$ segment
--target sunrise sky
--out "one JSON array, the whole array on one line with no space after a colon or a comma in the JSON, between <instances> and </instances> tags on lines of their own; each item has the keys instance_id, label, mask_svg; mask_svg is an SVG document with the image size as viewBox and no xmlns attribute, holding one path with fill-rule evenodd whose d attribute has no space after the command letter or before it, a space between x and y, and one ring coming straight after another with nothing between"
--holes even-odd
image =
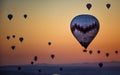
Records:
<instances>
[{"instance_id":1,"label":"sunrise sky","mask_svg":"<svg viewBox=\"0 0 120 75\"><path fill-rule=\"evenodd\" d=\"M29 64L33 60L34 56L38 56L38 61L35 63L51 63L55 64L74 63L95 62L120 61L120 9L119 11L120 4L120 0L0 0L0 65L4 65L25 64ZM100 23L100 29L97 35L93 41L91 43L88 48L88 50L93 50L93 54L91 55L88 53L83 53L83 49L84 49L74 37L71 32L70 27L71 20L76 16L81 14L90 14L96 16ZM89 11L86 7L86 4L90 2L92 5L92 7ZM7 18L8 13L9 14L13 14L13 17L11 21ZM106 7L106 3L110 3L112 8L108 9ZM24 41L23 42L19 42L19 37L22 37L20 36L24 37ZM50 57L51 54L55 54L55 59L52 60ZM110 55L108 58L104 56L106 52L110 53ZM15 50L12 50L11 48L12 44L16 46ZM7 35L11 36L11 40L7 40L6 37ZM48 47L48 41L52 41L52 45ZM97 50L101 50L102 54L97 54ZM119 50L119 54L115 55L115 50ZM29 15L28 16L25 20L23 16L25 14ZM12 35L16 35L15 39L12 38Z\"/></svg>"}]
</instances>

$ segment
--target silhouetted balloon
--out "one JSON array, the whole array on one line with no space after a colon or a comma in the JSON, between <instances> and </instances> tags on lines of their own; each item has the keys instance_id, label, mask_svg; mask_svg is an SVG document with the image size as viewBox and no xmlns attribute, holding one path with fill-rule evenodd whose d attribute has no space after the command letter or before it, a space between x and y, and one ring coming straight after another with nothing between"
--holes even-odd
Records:
<instances>
[{"instance_id":1,"label":"silhouetted balloon","mask_svg":"<svg viewBox=\"0 0 120 75\"><path fill-rule=\"evenodd\" d=\"M37 61L38 57L36 55L34 58L34 61Z\"/></svg>"},{"instance_id":2,"label":"silhouetted balloon","mask_svg":"<svg viewBox=\"0 0 120 75\"><path fill-rule=\"evenodd\" d=\"M83 46L86 50L88 46L95 37L97 34L99 30L99 23L96 17L95 17L91 15L85 14L81 14L83 15L79 15L74 18L73 19L71 22L70 26L71 30L71 31L74 36L82 46Z\"/></svg>"},{"instance_id":3,"label":"silhouetted balloon","mask_svg":"<svg viewBox=\"0 0 120 75\"><path fill-rule=\"evenodd\" d=\"M106 53L106 57L110 56L109 55L109 53Z\"/></svg>"},{"instance_id":4,"label":"silhouetted balloon","mask_svg":"<svg viewBox=\"0 0 120 75\"><path fill-rule=\"evenodd\" d=\"M118 54L118 51L116 49L115 53Z\"/></svg>"},{"instance_id":5,"label":"silhouetted balloon","mask_svg":"<svg viewBox=\"0 0 120 75\"><path fill-rule=\"evenodd\" d=\"M9 40L10 38L10 36L5 37Z\"/></svg>"},{"instance_id":6,"label":"silhouetted balloon","mask_svg":"<svg viewBox=\"0 0 120 75\"><path fill-rule=\"evenodd\" d=\"M22 37L20 37L19 40L21 42L23 42L24 38Z\"/></svg>"},{"instance_id":7,"label":"silhouetted balloon","mask_svg":"<svg viewBox=\"0 0 120 75\"><path fill-rule=\"evenodd\" d=\"M87 3L86 6L88 9L89 11L91 9L92 5L91 3Z\"/></svg>"},{"instance_id":8,"label":"silhouetted balloon","mask_svg":"<svg viewBox=\"0 0 120 75\"><path fill-rule=\"evenodd\" d=\"M32 66L34 63L32 60L31 62Z\"/></svg>"},{"instance_id":9,"label":"silhouetted balloon","mask_svg":"<svg viewBox=\"0 0 120 75\"><path fill-rule=\"evenodd\" d=\"M12 20L13 16L12 14L8 14L8 19L11 20Z\"/></svg>"},{"instance_id":10,"label":"silhouetted balloon","mask_svg":"<svg viewBox=\"0 0 120 75\"><path fill-rule=\"evenodd\" d=\"M53 54L51 54L51 58L54 59L55 55Z\"/></svg>"},{"instance_id":11,"label":"silhouetted balloon","mask_svg":"<svg viewBox=\"0 0 120 75\"><path fill-rule=\"evenodd\" d=\"M98 64L101 69L103 67L103 63L100 63Z\"/></svg>"},{"instance_id":12,"label":"silhouetted balloon","mask_svg":"<svg viewBox=\"0 0 120 75\"><path fill-rule=\"evenodd\" d=\"M19 65L18 70L21 70L21 67Z\"/></svg>"},{"instance_id":13,"label":"silhouetted balloon","mask_svg":"<svg viewBox=\"0 0 120 75\"><path fill-rule=\"evenodd\" d=\"M15 38L15 35L12 35L13 38Z\"/></svg>"},{"instance_id":14,"label":"silhouetted balloon","mask_svg":"<svg viewBox=\"0 0 120 75\"><path fill-rule=\"evenodd\" d=\"M38 72L42 72L41 68L40 70L39 68Z\"/></svg>"},{"instance_id":15,"label":"silhouetted balloon","mask_svg":"<svg viewBox=\"0 0 120 75\"><path fill-rule=\"evenodd\" d=\"M63 71L63 68L61 66L59 70L62 71Z\"/></svg>"},{"instance_id":16,"label":"silhouetted balloon","mask_svg":"<svg viewBox=\"0 0 120 75\"><path fill-rule=\"evenodd\" d=\"M102 52L99 50L96 52L99 54Z\"/></svg>"},{"instance_id":17,"label":"silhouetted balloon","mask_svg":"<svg viewBox=\"0 0 120 75\"><path fill-rule=\"evenodd\" d=\"M90 49L89 54L92 54L94 52L91 50Z\"/></svg>"},{"instance_id":18,"label":"silhouetted balloon","mask_svg":"<svg viewBox=\"0 0 120 75\"><path fill-rule=\"evenodd\" d=\"M24 14L24 18L26 19L27 18L27 14Z\"/></svg>"},{"instance_id":19,"label":"silhouetted balloon","mask_svg":"<svg viewBox=\"0 0 120 75\"><path fill-rule=\"evenodd\" d=\"M109 9L111 6L112 5L108 3L107 5L106 3L106 7Z\"/></svg>"},{"instance_id":20,"label":"silhouetted balloon","mask_svg":"<svg viewBox=\"0 0 120 75\"><path fill-rule=\"evenodd\" d=\"M48 42L49 47L51 44L51 42Z\"/></svg>"},{"instance_id":21,"label":"silhouetted balloon","mask_svg":"<svg viewBox=\"0 0 120 75\"><path fill-rule=\"evenodd\" d=\"M11 47L14 51L15 47L15 46L11 46Z\"/></svg>"}]
</instances>

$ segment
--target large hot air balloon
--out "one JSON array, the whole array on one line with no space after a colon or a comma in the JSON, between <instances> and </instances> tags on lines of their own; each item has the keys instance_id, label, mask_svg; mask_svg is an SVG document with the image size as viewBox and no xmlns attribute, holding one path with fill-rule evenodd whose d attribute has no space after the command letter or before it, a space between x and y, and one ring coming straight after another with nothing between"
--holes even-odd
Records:
<instances>
[{"instance_id":1,"label":"large hot air balloon","mask_svg":"<svg viewBox=\"0 0 120 75\"><path fill-rule=\"evenodd\" d=\"M27 14L24 14L24 18L26 19L27 18Z\"/></svg>"},{"instance_id":2,"label":"large hot air balloon","mask_svg":"<svg viewBox=\"0 0 120 75\"><path fill-rule=\"evenodd\" d=\"M74 36L82 46L83 46L86 50L88 46L95 37L97 34L99 30L99 26L100 28L99 23L99 22L96 17L93 16L88 14L81 14L83 15L79 15L73 18L73 20L71 22L70 27L71 31Z\"/></svg>"},{"instance_id":3,"label":"large hot air balloon","mask_svg":"<svg viewBox=\"0 0 120 75\"><path fill-rule=\"evenodd\" d=\"M12 14L8 14L8 19L11 20L12 20L13 16Z\"/></svg>"},{"instance_id":4,"label":"large hot air balloon","mask_svg":"<svg viewBox=\"0 0 120 75\"><path fill-rule=\"evenodd\" d=\"M19 40L21 42L23 42L24 38L22 37L20 37Z\"/></svg>"},{"instance_id":5,"label":"large hot air balloon","mask_svg":"<svg viewBox=\"0 0 120 75\"><path fill-rule=\"evenodd\" d=\"M91 3L87 3L86 6L88 9L89 11L91 9L92 5Z\"/></svg>"},{"instance_id":6,"label":"large hot air balloon","mask_svg":"<svg viewBox=\"0 0 120 75\"><path fill-rule=\"evenodd\" d=\"M10 38L10 36L5 37L7 38L8 41Z\"/></svg>"},{"instance_id":7,"label":"large hot air balloon","mask_svg":"<svg viewBox=\"0 0 120 75\"><path fill-rule=\"evenodd\" d=\"M98 64L101 69L103 67L103 63L100 63Z\"/></svg>"},{"instance_id":8,"label":"large hot air balloon","mask_svg":"<svg viewBox=\"0 0 120 75\"><path fill-rule=\"evenodd\" d=\"M34 58L34 61L37 61L38 57L36 55Z\"/></svg>"},{"instance_id":9,"label":"large hot air balloon","mask_svg":"<svg viewBox=\"0 0 120 75\"><path fill-rule=\"evenodd\" d=\"M51 58L54 59L55 55L53 54L51 54Z\"/></svg>"},{"instance_id":10,"label":"large hot air balloon","mask_svg":"<svg viewBox=\"0 0 120 75\"><path fill-rule=\"evenodd\" d=\"M111 4L107 3L106 6L108 9L111 7Z\"/></svg>"}]
</instances>

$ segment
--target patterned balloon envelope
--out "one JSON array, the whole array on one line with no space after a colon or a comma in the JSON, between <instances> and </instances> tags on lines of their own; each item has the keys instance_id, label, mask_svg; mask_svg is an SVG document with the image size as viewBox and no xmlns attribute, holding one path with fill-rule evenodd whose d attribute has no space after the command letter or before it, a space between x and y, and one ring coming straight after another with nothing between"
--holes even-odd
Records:
<instances>
[{"instance_id":1,"label":"patterned balloon envelope","mask_svg":"<svg viewBox=\"0 0 120 75\"><path fill-rule=\"evenodd\" d=\"M99 22L96 17L88 14L81 14L83 15L79 15L73 18L73 20L71 22L70 27L71 31L74 36L82 46L83 46L86 50L88 46L95 37L97 34L99 30L100 26L99 27Z\"/></svg>"}]
</instances>

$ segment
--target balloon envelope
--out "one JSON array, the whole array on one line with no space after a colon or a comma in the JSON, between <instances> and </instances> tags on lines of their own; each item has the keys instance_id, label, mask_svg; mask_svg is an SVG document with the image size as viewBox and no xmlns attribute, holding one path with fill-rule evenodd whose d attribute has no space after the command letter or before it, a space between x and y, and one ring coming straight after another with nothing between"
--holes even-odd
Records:
<instances>
[{"instance_id":1,"label":"balloon envelope","mask_svg":"<svg viewBox=\"0 0 120 75\"><path fill-rule=\"evenodd\" d=\"M20 37L19 40L21 42L23 42L24 38L22 37Z\"/></svg>"},{"instance_id":2,"label":"balloon envelope","mask_svg":"<svg viewBox=\"0 0 120 75\"><path fill-rule=\"evenodd\" d=\"M106 3L106 7L109 9L111 6L112 5L108 3L107 5Z\"/></svg>"},{"instance_id":3,"label":"balloon envelope","mask_svg":"<svg viewBox=\"0 0 120 75\"><path fill-rule=\"evenodd\" d=\"M5 37L9 40L10 38L10 36Z\"/></svg>"},{"instance_id":4,"label":"balloon envelope","mask_svg":"<svg viewBox=\"0 0 120 75\"><path fill-rule=\"evenodd\" d=\"M101 69L103 67L103 63L100 63L98 64Z\"/></svg>"},{"instance_id":5,"label":"balloon envelope","mask_svg":"<svg viewBox=\"0 0 120 75\"><path fill-rule=\"evenodd\" d=\"M11 46L11 47L14 51L15 47L15 46Z\"/></svg>"},{"instance_id":6,"label":"balloon envelope","mask_svg":"<svg viewBox=\"0 0 120 75\"><path fill-rule=\"evenodd\" d=\"M99 26L100 28L99 23L96 17L93 16L88 14L81 14L83 15L79 15L73 18L73 20L71 22L70 27L71 31L74 36L82 46L86 49L91 42L95 37L97 34L99 30Z\"/></svg>"},{"instance_id":7,"label":"balloon envelope","mask_svg":"<svg viewBox=\"0 0 120 75\"><path fill-rule=\"evenodd\" d=\"M91 50L90 49L89 54L92 54L94 52Z\"/></svg>"},{"instance_id":8,"label":"balloon envelope","mask_svg":"<svg viewBox=\"0 0 120 75\"><path fill-rule=\"evenodd\" d=\"M13 16L12 14L8 14L8 19L11 20L12 20Z\"/></svg>"},{"instance_id":9,"label":"balloon envelope","mask_svg":"<svg viewBox=\"0 0 120 75\"><path fill-rule=\"evenodd\" d=\"M51 54L51 58L54 59L55 55L53 54Z\"/></svg>"},{"instance_id":10,"label":"balloon envelope","mask_svg":"<svg viewBox=\"0 0 120 75\"><path fill-rule=\"evenodd\" d=\"M92 5L91 3L87 3L86 6L88 9L89 11L91 9Z\"/></svg>"},{"instance_id":11,"label":"balloon envelope","mask_svg":"<svg viewBox=\"0 0 120 75\"><path fill-rule=\"evenodd\" d=\"M24 18L26 19L27 18L27 14L24 14Z\"/></svg>"},{"instance_id":12,"label":"balloon envelope","mask_svg":"<svg viewBox=\"0 0 120 75\"><path fill-rule=\"evenodd\" d=\"M34 58L34 61L37 61L38 57L36 55Z\"/></svg>"}]
</instances>

